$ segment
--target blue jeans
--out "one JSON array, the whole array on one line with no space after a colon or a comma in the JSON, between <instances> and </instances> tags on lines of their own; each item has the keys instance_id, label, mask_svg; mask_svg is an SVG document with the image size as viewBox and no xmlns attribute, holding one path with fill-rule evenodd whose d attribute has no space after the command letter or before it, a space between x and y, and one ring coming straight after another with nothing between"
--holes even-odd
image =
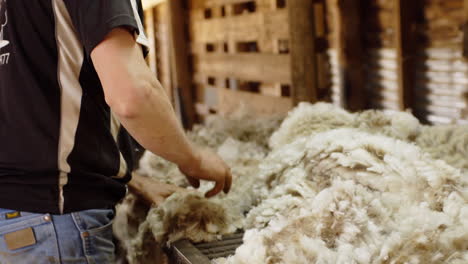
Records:
<instances>
[{"instance_id":1,"label":"blue jeans","mask_svg":"<svg viewBox=\"0 0 468 264\"><path fill-rule=\"evenodd\" d=\"M115 247L113 241L112 226L114 215L114 210L88 210L62 215L39 214L24 212L17 213L13 210L4 209L0 209L0 264L57 264L61 263L66 264L70 263L77 264L106 264L115 263ZM26 230L30 242L31 238L33 242L27 243L24 247L20 242L19 246L13 242L14 246L11 243L13 235Z\"/></svg>"}]
</instances>

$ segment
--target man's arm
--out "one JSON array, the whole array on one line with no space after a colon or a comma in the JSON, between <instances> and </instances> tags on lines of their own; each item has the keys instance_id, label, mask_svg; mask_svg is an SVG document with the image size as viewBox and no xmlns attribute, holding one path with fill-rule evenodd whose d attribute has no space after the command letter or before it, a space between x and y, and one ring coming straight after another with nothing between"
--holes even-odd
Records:
<instances>
[{"instance_id":1,"label":"man's arm","mask_svg":"<svg viewBox=\"0 0 468 264\"><path fill-rule=\"evenodd\" d=\"M106 101L123 125L140 144L148 150L172 162L176 163L189 180L192 185L198 187L200 179L216 182L216 186L205 195L209 197L213 196L223 190L227 193L231 185L231 177L230 170L220 157L210 151L197 149L188 140L175 114L165 91L146 64L141 49L130 32L122 28L117 28L107 35L106 39L97 46L91 53L91 57L104 89Z\"/></svg>"}]
</instances>

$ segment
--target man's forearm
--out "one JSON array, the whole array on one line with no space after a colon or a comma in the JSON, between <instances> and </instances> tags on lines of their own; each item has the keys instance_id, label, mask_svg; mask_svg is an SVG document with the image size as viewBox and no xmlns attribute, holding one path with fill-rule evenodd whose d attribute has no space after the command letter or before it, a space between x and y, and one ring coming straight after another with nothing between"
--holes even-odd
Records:
<instances>
[{"instance_id":1,"label":"man's forearm","mask_svg":"<svg viewBox=\"0 0 468 264\"><path fill-rule=\"evenodd\" d=\"M142 146L165 159L175 163L181 166L185 166L189 164L197 161L197 153L187 138L176 116L168 98L158 81L155 79L148 83L152 84L142 89L149 89L146 98L140 102L135 102L135 108L132 115L128 116L117 115L123 125L135 138Z\"/></svg>"}]
</instances>

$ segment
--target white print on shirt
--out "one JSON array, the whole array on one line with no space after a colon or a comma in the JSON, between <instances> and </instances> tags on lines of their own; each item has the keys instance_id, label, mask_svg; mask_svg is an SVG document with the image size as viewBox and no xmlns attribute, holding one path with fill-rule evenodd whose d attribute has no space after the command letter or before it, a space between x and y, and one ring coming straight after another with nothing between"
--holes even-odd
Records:
<instances>
[{"instance_id":1,"label":"white print on shirt","mask_svg":"<svg viewBox=\"0 0 468 264\"><path fill-rule=\"evenodd\" d=\"M0 66L8 64L10 55L10 53L6 53L4 54L0 54Z\"/></svg>"},{"instance_id":2,"label":"white print on shirt","mask_svg":"<svg viewBox=\"0 0 468 264\"><path fill-rule=\"evenodd\" d=\"M5 47L9 45L9 41L4 39L4 30L8 23L8 18L6 6L6 0L0 0L0 50ZM0 66L7 64L8 64L10 53L3 53L5 54L0 54Z\"/></svg>"}]
</instances>

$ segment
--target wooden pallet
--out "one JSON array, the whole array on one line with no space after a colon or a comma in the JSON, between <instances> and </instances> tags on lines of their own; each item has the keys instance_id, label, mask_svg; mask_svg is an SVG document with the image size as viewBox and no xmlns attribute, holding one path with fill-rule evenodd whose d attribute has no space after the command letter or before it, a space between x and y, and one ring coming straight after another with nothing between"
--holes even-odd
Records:
<instances>
[{"instance_id":1,"label":"wooden pallet","mask_svg":"<svg viewBox=\"0 0 468 264\"><path fill-rule=\"evenodd\" d=\"M196 97L202 115L207 112L215 112L227 114L238 108L242 103L254 113L261 115L268 114L283 113L291 108L290 88L291 82L290 60L288 42L289 35L288 14L284 1L268 0L189 0L191 46ZM282 107L270 107L276 105Z\"/></svg>"},{"instance_id":2,"label":"wooden pallet","mask_svg":"<svg viewBox=\"0 0 468 264\"><path fill-rule=\"evenodd\" d=\"M460 0L424 0L424 22L418 26L417 32L425 42L418 57L418 62L416 66L415 93L418 99L420 98L415 106L416 111L422 119L432 123L452 123L463 122L467 120L468 102L464 96L468 93L468 63L463 59L463 26L467 20L466 12L464 8L466 1Z\"/></svg>"},{"instance_id":3,"label":"wooden pallet","mask_svg":"<svg viewBox=\"0 0 468 264\"><path fill-rule=\"evenodd\" d=\"M197 108L200 115L211 113L228 114L242 105L255 115L262 115L283 114L292 108L291 87L292 83L290 47L289 43L288 6L286 0L189 0L189 26L194 79L194 86L196 93ZM324 7L323 3L316 6L316 22L319 34L325 36L325 24ZM320 82L325 86L328 81L324 67L319 67ZM319 65L326 65L327 57L322 57Z\"/></svg>"}]
</instances>

